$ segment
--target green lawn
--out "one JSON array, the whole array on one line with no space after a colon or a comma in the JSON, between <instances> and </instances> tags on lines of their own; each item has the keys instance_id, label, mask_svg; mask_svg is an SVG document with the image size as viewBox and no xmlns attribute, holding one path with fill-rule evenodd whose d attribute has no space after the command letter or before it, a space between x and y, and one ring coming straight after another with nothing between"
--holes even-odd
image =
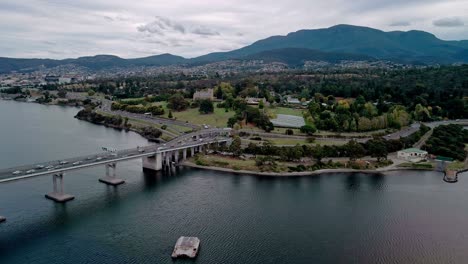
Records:
<instances>
[{"instance_id":1,"label":"green lawn","mask_svg":"<svg viewBox=\"0 0 468 264\"><path fill-rule=\"evenodd\" d=\"M272 108L267 108L267 111L272 114L277 115L277 114L290 115L303 117L303 111L302 109L298 109L283 107L276 107Z\"/></svg>"},{"instance_id":2,"label":"green lawn","mask_svg":"<svg viewBox=\"0 0 468 264\"><path fill-rule=\"evenodd\" d=\"M214 113L210 114L200 114L198 108L190 108L184 111L178 112L172 111L173 115L177 120L186 121L192 123L201 125L204 124L212 126L221 127L227 127L227 122L229 118L234 116L235 112L231 110L227 113L226 113L224 108L217 108L215 104Z\"/></svg>"}]
</instances>

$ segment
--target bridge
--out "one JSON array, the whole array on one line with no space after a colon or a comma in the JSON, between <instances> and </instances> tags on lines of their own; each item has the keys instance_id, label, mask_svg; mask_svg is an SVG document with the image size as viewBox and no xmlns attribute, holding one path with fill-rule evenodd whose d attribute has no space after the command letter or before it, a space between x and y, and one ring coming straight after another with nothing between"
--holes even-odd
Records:
<instances>
[{"instance_id":1,"label":"bridge","mask_svg":"<svg viewBox=\"0 0 468 264\"><path fill-rule=\"evenodd\" d=\"M56 202L63 203L74 199L74 196L65 193L63 185L64 177L65 173L82 169L99 166L105 166L107 174L98 181L109 185L116 186L124 183L125 181L116 177L117 164L120 162L142 158L142 166L144 170L150 170L154 171L169 170L179 162L204 150L203 149L214 145L223 144L230 144L231 140L230 136L231 132L231 128L215 128L213 129L206 129L191 133L182 135L170 141L163 144L158 144L110 152L77 157L64 160L57 160L46 162L26 165L0 170L0 183L5 183L40 176L52 175L52 179L53 189L51 193L45 194L46 198L50 199ZM0 222L5 221L5 218L0 216Z\"/></svg>"}]
</instances>

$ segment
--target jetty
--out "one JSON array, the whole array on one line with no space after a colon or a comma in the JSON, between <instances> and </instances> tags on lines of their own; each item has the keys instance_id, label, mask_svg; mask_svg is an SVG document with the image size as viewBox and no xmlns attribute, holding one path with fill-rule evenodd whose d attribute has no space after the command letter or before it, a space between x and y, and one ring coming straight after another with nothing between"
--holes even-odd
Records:
<instances>
[{"instance_id":1,"label":"jetty","mask_svg":"<svg viewBox=\"0 0 468 264\"><path fill-rule=\"evenodd\" d=\"M195 237L189 237L181 236L177 241L171 256L173 257L171 258L177 258L182 257L195 258L197 255L200 243L200 242L199 238Z\"/></svg>"}]
</instances>

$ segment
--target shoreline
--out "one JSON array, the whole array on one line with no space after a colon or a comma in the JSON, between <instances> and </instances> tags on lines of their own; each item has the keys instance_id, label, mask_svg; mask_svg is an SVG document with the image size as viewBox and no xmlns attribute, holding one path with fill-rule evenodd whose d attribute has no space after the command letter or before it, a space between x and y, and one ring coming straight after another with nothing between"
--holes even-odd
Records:
<instances>
[{"instance_id":1,"label":"shoreline","mask_svg":"<svg viewBox=\"0 0 468 264\"><path fill-rule=\"evenodd\" d=\"M232 173L239 174L257 176L280 177L294 177L315 176L324 174L341 173L358 173L376 175L385 175L389 172L400 171L435 171L433 170L426 169L404 168L384 168L381 170L366 170L344 169L323 169L314 171L294 172L259 172L244 170L236 170L225 168L210 166L205 166L197 165L189 161L185 161L178 165L179 166L208 170Z\"/></svg>"},{"instance_id":2,"label":"shoreline","mask_svg":"<svg viewBox=\"0 0 468 264\"><path fill-rule=\"evenodd\" d=\"M93 122L87 119L75 116L74 118L79 119L77 120L88 122L92 124L103 126L108 128L112 128L121 131L123 130L127 132L133 132L137 134L151 142L166 142L161 138L154 138L147 136L143 135L138 129L132 128L133 127L127 128L110 124L103 123L99 123Z\"/></svg>"}]
</instances>

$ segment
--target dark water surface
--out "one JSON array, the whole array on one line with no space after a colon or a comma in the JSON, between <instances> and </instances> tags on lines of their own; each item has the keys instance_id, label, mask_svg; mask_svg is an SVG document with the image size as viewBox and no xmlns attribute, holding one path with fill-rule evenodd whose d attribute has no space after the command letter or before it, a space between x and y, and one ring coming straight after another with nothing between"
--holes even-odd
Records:
<instances>
[{"instance_id":1,"label":"dark water surface","mask_svg":"<svg viewBox=\"0 0 468 264\"><path fill-rule=\"evenodd\" d=\"M75 200L65 205L56 204L44 198L44 194L52 190L52 178L47 176L0 185L0 214L7 217L8 221L0 225L0 263L214 263L467 263L468 256L468 179L461 177L458 184L443 183L441 174L429 172L397 172L387 176L372 176L357 174L333 174L313 177L293 178L275 178L255 177L188 169L180 170L176 175L142 174L140 160L118 164L118 176L127 180L126 184L114 189L98 183L97 179L104 174L104 168L87 169L65 175L65 191L76 196ZM101 146L123 148L146 144L146 140L137 135L93 125L71 118L79 109L0 101L0 168L97 152ZM171 261L170 254L176 240L181 235L198 236L202 241L200 254L196 260Z\"/></svg>"}]
</instances>

